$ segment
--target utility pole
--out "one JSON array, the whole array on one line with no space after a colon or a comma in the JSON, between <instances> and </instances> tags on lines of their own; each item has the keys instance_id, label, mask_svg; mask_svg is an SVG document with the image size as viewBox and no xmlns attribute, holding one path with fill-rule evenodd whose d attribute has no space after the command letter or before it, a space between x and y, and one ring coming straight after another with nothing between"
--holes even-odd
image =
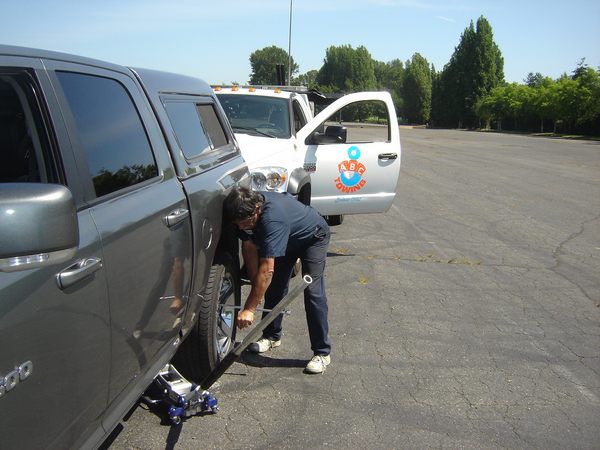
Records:
<instances>
[{"instance_id":1,"label":"utility pole","mask_svg":"<svg viewBox=\"0 0 600 450\"><path fill-rule=\"evenodd\" d=\"M290 7L289 26L289 30L288 51L288 85L291 85L291 70L292 70L291 66L292 62L291 53L291 48L292 26L292 14L293 0L290 0Z\"/></svg>"}]
</instances>

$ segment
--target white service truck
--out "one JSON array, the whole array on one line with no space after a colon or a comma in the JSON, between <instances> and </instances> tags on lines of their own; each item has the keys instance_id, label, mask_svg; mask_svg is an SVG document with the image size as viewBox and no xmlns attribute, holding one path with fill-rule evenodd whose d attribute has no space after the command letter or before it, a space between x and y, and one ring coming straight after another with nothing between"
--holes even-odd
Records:
<instances>
[{"instance_id":1,"label":"white service truck","mask_svg":"<svg viewBox=\"0 0 600 450\"><path fill-rule=\"evenodd\" d=\"M302 87L248 86L212 86L230 122L244 158L251 172L252 188L260 190L286 191L296 196L301 202L312 205L334 225L341 223L344 214L376 213L388 211L394 199L400 170L401 148L396 112L390 94L386 92L363 92L345 95L330 104L313 118L314 99L325 99L323 95Z\"/></svg>"}]
</instances>

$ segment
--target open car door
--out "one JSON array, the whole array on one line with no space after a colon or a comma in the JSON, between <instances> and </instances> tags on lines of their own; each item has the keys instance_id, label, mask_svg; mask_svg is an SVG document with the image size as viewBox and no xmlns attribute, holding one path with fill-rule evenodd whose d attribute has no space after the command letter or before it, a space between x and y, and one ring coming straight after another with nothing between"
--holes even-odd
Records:
<instances>
[{"instance_id":1,"label":"open car door","mask_svg":"<svg viewBox=\"0 0 600 450\"><path fill-rule=\"evenodd\" d=\"M298 146L306 146L304 168L311 174L312 184L311 204L323 215L336 215L386 212L390 207L394 199L399 175L401 159L401 147L397 118L391 95L386 92L362 92L344 96L327 107L301 129L297 135Z\"/></svg>"}]
</instances>

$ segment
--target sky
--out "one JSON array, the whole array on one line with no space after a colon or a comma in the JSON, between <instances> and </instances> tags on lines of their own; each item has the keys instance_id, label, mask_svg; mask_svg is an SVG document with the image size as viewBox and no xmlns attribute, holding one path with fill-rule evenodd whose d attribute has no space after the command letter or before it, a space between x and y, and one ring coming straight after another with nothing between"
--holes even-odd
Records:
<instances>
[{"instance_id":1,"label":"sky","mask_svg":"<svg viewBox=\"0 0 600 450\"><path fill-rule=\"evenodd\" d=\"M171 71L201 78L212 84L247 83L251 72L249 57L253 51L274 45L289 51L291 5L291 53L301 73L322 67L327 48L340 45L364 46L375 60L385 62L397 59L405 61L418 52L439 70L447 64L465 29L483 15L491 24L495 41L504 56L505 81L522 83L529 72L538 73L555 78L573 71L583 57L590 67L600 68L600 0L337 0L101 0L0 0L0 44L17 45L71 53L129 66Z\"/></svg>"}]
</instances>

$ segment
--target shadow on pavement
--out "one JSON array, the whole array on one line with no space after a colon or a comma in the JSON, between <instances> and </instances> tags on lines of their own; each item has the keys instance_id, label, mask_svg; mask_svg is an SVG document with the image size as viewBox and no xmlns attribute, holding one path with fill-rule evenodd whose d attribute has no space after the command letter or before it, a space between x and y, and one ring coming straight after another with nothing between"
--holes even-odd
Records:
<instances>
[{"instance_id":1,"label":"shadow on pavement","mask_svg":"<svg viewBox=\"0 0 600 450\"><path fill-rule=\"evenodd\" d=\"M286 367L301 368L305 367L308 362L308 359L273 358L245 351L238 362L253 367Z\"/></svg>"}]
</instances>

